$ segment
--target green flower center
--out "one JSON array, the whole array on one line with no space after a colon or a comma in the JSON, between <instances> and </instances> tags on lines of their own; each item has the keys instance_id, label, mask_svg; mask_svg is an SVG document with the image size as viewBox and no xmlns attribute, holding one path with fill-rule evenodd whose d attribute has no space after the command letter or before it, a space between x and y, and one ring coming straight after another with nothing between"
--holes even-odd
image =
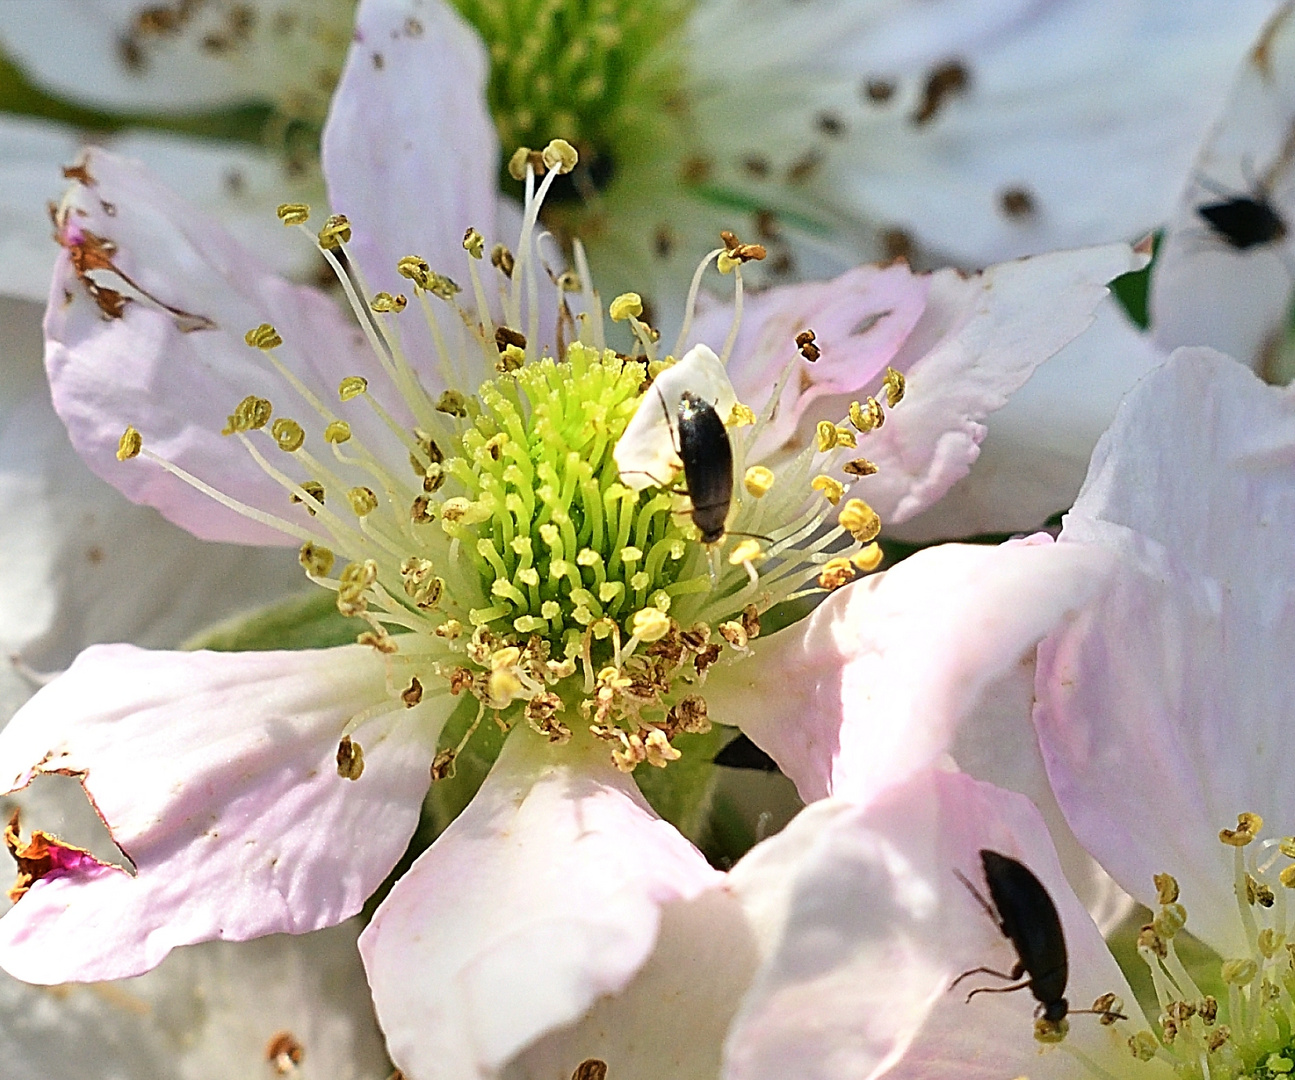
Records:
<instances>
[{"instance_id":1,"label":"green flower center","mask_svg":"<svg viewBox=\"0 0 1295 1080\"><path fill-rule=\"evenodd\" d=\"M491 63L487 97L503 146L544 145L551 137L562 137L578 148L583 162L570 183L555 189L554 198L605 186L616 166L634 158L633 143L657 132L671 112L677 112L684 78L678 35L691 6L686 0L455 0L457 8L486 41Z\"/></svg>"}]
</instances>

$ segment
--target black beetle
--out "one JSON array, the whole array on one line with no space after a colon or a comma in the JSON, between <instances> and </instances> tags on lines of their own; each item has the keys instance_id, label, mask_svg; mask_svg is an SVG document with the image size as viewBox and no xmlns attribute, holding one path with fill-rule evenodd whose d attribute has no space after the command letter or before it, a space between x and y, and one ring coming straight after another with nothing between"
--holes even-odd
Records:
<instances>
[{"instance_id":1,"label":"black beetle","mask_svg":"<svg viewBox=\"0 0 1295 1080\"><path fill-rule=\"evenodd\" d=\"M727 430L713 405L689 391L683 391L672 427L677 437L677 453L682 462L687 491L692 505L691 516L704 544L715 544L723 538L733 493L733 453Z\"/></svg>"},{"instance_id":2,"label":"black beetle","mask_svg":"<svg viewBox=\"0 0 1295 1080\"><path fill-rule=\"evenodd\" d=\"M1244 251L1284 239L1288 231L1286 223L1264 192L1258 189L1252 194L1235 196L1224 200L1199 206L1196 211L1222 240L1235 250Z\"/></svg>"},{"instance_id":3,"label":"black beetle","mask_svg":"<svg viewBox=\"0 0 1295 1080\"><path fill-rule=\"evenodd\" d=\"M1013 986L976 988L969 993L967 1000L981 993L1008 993L1028 987L1040 1004L1036 1013L1056 1025L1071 1011L1064 995L1068 978L1068 961L1065 939L1056 906L1044 886L1030 870L1017 860L988 849L979 852L992 903L958 870L953 871L1016 949L1018 960L1009 975L987 967L973 968L959 975L949 989L973 974L984 974L1015 982Z\"/></svg>"}]
</instances>

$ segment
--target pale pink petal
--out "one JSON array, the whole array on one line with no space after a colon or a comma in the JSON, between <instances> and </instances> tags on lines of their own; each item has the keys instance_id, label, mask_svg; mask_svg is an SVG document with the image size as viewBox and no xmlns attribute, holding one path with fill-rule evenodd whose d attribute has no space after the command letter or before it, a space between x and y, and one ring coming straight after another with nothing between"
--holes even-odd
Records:
<instances>
[{"instance_id":1,"label":"pale pink petal","mask_svg":"<svg viewBox=\"0 0 1295 1080\"><path fill-rule=\"evenodd\" d=\"M866 809L833 799L810 807L782 833L753 850L730 874L730 885L744 902L767 956L728 1037L725 1080L844 1080L887 1072L892 1077L937 1077L1073 1076L1075 1059L1057 1050L1040 1056L1033 1034L1034 998L1027 992L964 999L976 980L950 993L955 976L980 964L1008 971L1016 958L1011 945L953 874L956 869L984 889L978 849L988 848L1021 860L1043 881L1061 915L1070 961L1069 1001L1079 1009L1107 991L1122 997L1128 1015L1140 1021L1135 1000L1096 928L1066 884L1041 818L1026 798L957 774L925 771ZM1127 1031L1102 1027L1094 1017L1075 1016L1067 1041L1119 1076L1128 1057Z\"/></svg>"},{"instance_id":2,"label":"pale pink petal","mask_svg":"<svg viewBox=\"0 0 1295 1080\"><path fill-rule=\"evenodd\" d=\"M755 660L714 669L707 683L707 700L713 720L741 726L782 767L807 802L834 794L865 803L887 786L932 763L948 750L961 722L976 710L988 707L982 696L1016 665L1029 660L1038 641L1077 612L1099 589L1108 565L1104 551L1074 545L1063 548L1045 541L996 547L950 545L924 550L885 572L841 589L801 621L755 644Z\"/></svg>"},{"instance_id":3,"label":"pale pink petal","mask_svg":"<svg viewBox=\"0 0 1295 1080\"><path fill-rule=\"evenodd\" d=\"M1147 334L1135 328L1112 297L1100 304L1094 324L1040 366L1002 409L989 416L979 455L968 474L926 511L887 531L890 536L911 543L928 543L936 539L1033 530L1072 505L1085 477L1093 447L1110 422L1123 395L1164 357Z\"/></svg>"},{"instance_id":4,"label":"pale pink petal","mask_svg":"<svg viewBox=\"0 0 1295 1080\"><path fill-rule=\"evenodd\" d=\"M881 374L894 359L924 311L931 277L915 274L899 262L886 267L867 265L850 270L833 280L776 287L747 298L728 370L739 399L759 410L790 365L794 369L780 396L778 411L754 451L763 457L796 452L810 442L818 419L841 420L840 398L874 392ZM729 332L733 311L731 304L713 306L695 320L689 339L719 348ZM795 341L798 334L811 328L822 357L811 363L802 358Z\"/></svg>"},{"instance_id":5,"label":"pale pink petal","mask_svg":"<svg viewBox=\"0 0 1295 1080\"><path fill-rule=\"evenodd\" d=\"M1223 111L1197 155L1157 259L1150 296L1151 328L1162 349L1193 345L1212 346L1261 371L1270 351L1279 345L1291 296L1295 255L1288 236L1239 251L1214 232L1199 213L1200 206L1227 202L1236 197L1267 199L1289 228L1295 220L1295 175L1292 171L1290 123L1295 103L1295 18L1289 5L1282 5L1261 35L1256 47L1241 62Z\"/></svg>"},{"instance_id":6,"label":"pale pink petal","mask_svg":"<svg viewBox=\"0 0 1295 1080\"><path fill-rule=\"evenodd\" d=\"M318 259L308 244L284 244L275 206L292 198L306 198L310 182L288 175L282 159L258 147L135 129L119 135L96 134L94 143L141 162L173 189L185 191L186 198L217 218L240 241L256 250L273 270L298 276L314 271ZM60 168L74 163L87 140L84 133L70 125L0 113L0 293L44 302L59 249L52 239L46 204L57 201L67 185Z\"/></svg>"},{"instance_id":7,"label":"pale pink petal","mask_svg":"<svg viewBox=\"0 0 1295 1080\"><path fill-rule=\"evenodd\" d=\"M118 440L129 423L140 429L147 447L223 492L270 513L307 520L304 509L288 505L288 493L259 468L237 439L220 435L228 416L249 393L269 399L277 412L308 424L316 418L313 411L243 338L248 330L268 321L278 329L285 343L276 353L324 402L336 401L337 385L345 375L366 373L376 364L360 333L323 293L281 280L218 227L135 164L93 149L84 162L92 183L78 183L70 194L64 245L86 243L91 235L116 245L111 260L121 273L99 270L91 275L98 284L133 297L116 318L107 316L75 273L67 251L60 257L46 317L47 363L55 407L90 468L135 502L154 506L167 518L203 539L253 543L293 543L282 533L231 512L148 461L117 461ZM384 446L380 422L356 412L356 434ZM287 461L266 436L263 451ZM283 243L310 243L286 232ZM399 401L385 403L399 412Z\"/></svg>"},{"instance_id":8,"label":"pale pink petal","mask_svg":"<svg viewBox=\"0 0 1295 1080\"><path fill-rule=\"evenodd\" d=\"M313 0L288 4L278 0L240 0L236 10L222 4L159 5L133 0L11 0L5 4L5 19L0 38L6 50L37 83L83 103L115 110L193 110L257 99L287 100L295 93L321 94L320 81L335 79L336 66L350 18L350 0ZM173 27L165 32L139 30L140 15L159 11L176 19Z\"/></svg>"},{"instance_id":9,"label":"pale pink petal","mask_svg":"<svg viewBox=\"0 0 1295 1080\"><path fill-rule=\"evenodd\" d=\"M293 554L278 547L260 550L202 542L162 519L153 509L133 505L84 467L42 388L18 404L0 423L0 543L10 574L9 586L0 593L0 723L7 719L35 688L27 674L53 672L67 667L82 648L101 641L127 641L149 647L175 647L202 628L241 611L265 605L309 587Z\"/></svg>"},{"instance_id":10,"label":"pale pink petal","mask_svg":"<svg viewBox=\"0 0 1295 1080\"><path fill-rule=\"evenodd\" d=\"M488 58L476 33L450 5L439 0L364 0L358 12L354 41L333 101L323 139L323 163L333 210L349 215L355 227L351 247L373 290L408 291L408 283L395 272L398 258L417 254L467 288L466 262L462 243L465 230L475 226L488 240L516 241L496 234L496 194L500 145L484 99Z\"/></svg>"},{"instance_id":11,"label":"pale pink petal","mask_svg":"<svg viewBox=\"0 0 1295 1080\"><path fill-rule=\"evenodd\" d=\"M1208 350L1180 350L1130 395L1094 455L1093 469L1056 548L1105 547L1117 557L1117 567L1097 600L1040 648L1036 718L1044 755L1059 801L1077 836L1124 888L1144 902L1154 898L1153 873L1178 874L1191 930L1229 955L1243 943L1232 897L1232 850L1219 843L1217 834L1245 811L1260 813L1278 835L1295 828L1295 792L1288 778L1295 687L1285 653L1295 631L1295 591L1289 545L1295 526L1295 398L1263 384L1239 364Z\"/></svg>"},{"instance_id":12,"label":"pale pink petal","mask_svg":"<svg viewBox=\"0 0 1295 1080\"><path fill-rule=\"evenodd\" d=\"M550 747L524 729L515 733L472 803L395 886L360 940L379 1018L395 1063L411 1078L492 1076L534 1041L576 1022L603 995L615 995L630 984L654 950L665 905L691 900L723 879L681 835L646 807L632 779L611 767L606 745ZM600 1049L614 1052L621 1041L613 1034ZM611 1075L633 1067L614 1060ZM583 1057L564 1065L567 1077ZM696 922L685 914L684 928Z\"/></svg>"},{"instance_id":13,"label":"pale pink petal","mask_svg":"<svg viewBox=\"0 0 1295 1080\"><path fill-rule=\"evenodd\" d=\"M987 416L1004 406L1040 365L1088 327L1107 292L1106 283L1119 274L1143 266L1146 259L1123 244L1051 254L993 266L969 278L949 269L933 274L926 309L892 365L907 375L907 396L888 416L883 427L860 439L860 451L879 466L879 472L856 487L887 523L901 523L934 503L967 473L978 456ZM844 415L846 400L837 403L840 417Z\"/></svg>"},{"instance_id":14,"label":"pale pink petal","mask_svg":"<svg viewBox=\"0 0 1295 1080\"><path fill-rule=\"evenodd\" d=\"M41 773L77 774L134 871L104 865L39 879L0 922L0 965L19 978L40 983L124 977L150 969L175 946L216 938L239 940L280 931L300 932L331 925L355 913L399 858L415 826L444 709L438 698L368 720L353 735L364 751L365 769L356 781L339 776L335 757L343 728L354 715L388 698L382 658L359 646L313 651L265 653L154 653L122 645L93 647L20 710L0 736L0 787L16 791Z\"/></svg>"}]
</instances>

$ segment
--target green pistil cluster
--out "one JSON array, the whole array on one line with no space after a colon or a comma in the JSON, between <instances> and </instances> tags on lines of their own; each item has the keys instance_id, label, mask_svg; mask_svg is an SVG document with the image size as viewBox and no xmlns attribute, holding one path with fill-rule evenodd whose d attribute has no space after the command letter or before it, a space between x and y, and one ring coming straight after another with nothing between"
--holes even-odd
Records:
<instances>
[{"instance_id":1,"label":"green pistil cluster","mask_svg":"<svg viewBox=\"0 0 1295 1080\"><path fill-rule=\"evenodd\" d=\"M439 511L442 527L472 562L490 604L468 611L469 622L505 638L541 636L557 656L577 656L589 626L609 618L632 636L631 617L648 606L667 612L674 593L707 591L710 585L704 570L694 578L681 578L687 549L670 493L633 491L620 483L611 451L637 407L646 378L645 365L576 343L569 347L565 364L544 358L482 385L479 392L480 412L461 437L461 454L445 461L448 497Z\"/></svg>"},{"instance_id":2,"label":"green pistil cluster","mask_svg":"<svg viewBox=\"0 0 1295 1080\"><path fill-rule=\"evenodd\" d=\"M592 173L612 168L632 138L640 138L678 104L682 68L669 51L691 6L684 0L455 0L457 7L485 39L490 55L489 103L504 147L544 144L557 135L574 144Z\"/></svg>"}]
</instances>

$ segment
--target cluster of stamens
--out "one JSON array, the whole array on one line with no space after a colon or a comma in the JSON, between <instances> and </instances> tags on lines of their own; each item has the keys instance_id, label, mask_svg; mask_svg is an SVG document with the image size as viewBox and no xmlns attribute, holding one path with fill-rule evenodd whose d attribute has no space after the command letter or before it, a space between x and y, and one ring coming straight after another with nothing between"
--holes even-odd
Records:
<instances>
[{"instance_id":1,"label":"cluster of stamens","mask_svg":"<svg viewBox=\"0 0 1295 1080\"><path fill-rule=\"evenodd\" d=\"M1257 841L1263 822L1259 814L1240 814L1237 828L1221 830L1220 840L1234 851L1234 892L1248 948L1246 956L1223 959L1218 978L1227 995L1223 1001L1201 989L1175 950L1175 938L1187 923L1187 911L1179 901L1178 882L1167 873L1155 876L1159 911L1138 937L1138 952L1151 971L1159 1006L1159 1034L1143 1030L1130 1037L1129 1046L1136 1059L1147 1061L1157 1058L1171 1064L1181 1076L1211 1080L1273 1080L1295 1072L1295 943L1288 938L1287 891L1295 886L1295 837Z\"/></svg>"},{"instance_id":2,"label":"cluster of stamens","mask_svg":"<svg viewBox=\"0 0 1295 1080\"><path fill-rule=\"evenodd\" d=\"M464 238L473 307L459 304L460 286L415 255L398 261L413 297L369 292L348 250L350 223L338 214L310 235L306 205L281 206L280 219L307 232L334 269L367 337L385 386L356 373L340 381L335 403L320 399L279 355L286 343L269 323L248 330L246 340L291 387L309 419L282 414L268 399L250 395L235 406L224 429L285 492L282 515L242 504L148 450L135 428L124 435L118 457L144 456L239 512L301 540L300 561L311 580L336 592L338 611L369 624L358 639L385 655L391 700L348 723L339 752L339 772L356 779L364 766L357 730L378 712L415 706L433 694L468 695L478 703L476 717L457 745L441 750L433 773L444 776L487 712L505 730L519 720L555 744L570 740L576 724L607 743L618 768L666 764L680 755L672 740L710 727L701 687L715 662L748 652L763 613L776 604L838 586L880 562L878 516L859 498L842 501L848 479L871 471L850 461L840 481L824 473L856 439L844 419L777 474L762 466L746 467L746 453L771 415L778 390L760 417L739 403L726 418L737 477L727 527L745 534L700 544L687 497L669 477L640 492L623 483L611 454L631 417L645 401L658 408L652 382L675 358L658 356L659 334L645 323L633 293L612 301L611 318L629 323L637 344L630 355L607 348L597 295L577 246L577 273L553 273L537 256L535 234L538 209L554 177L575 167L575 150L557 139L541 155L549 172L537 186L536 170L527 160L525 221L517 251L497 245L491 253L499 303L488 301L484 239L473 229ZM445 390L433 394L409 355L413 328L401 324L414 307L420 309ZM538 267L553 281L558 315L557 356L539 349ZM761 253L727 236L697 270L689 311L706 264L719 258L741 287L741 263ZM472 351L493 376L471 387ZM902 378L887 375L892 406L902 394Z\"/></svg>"}]
</instances>

